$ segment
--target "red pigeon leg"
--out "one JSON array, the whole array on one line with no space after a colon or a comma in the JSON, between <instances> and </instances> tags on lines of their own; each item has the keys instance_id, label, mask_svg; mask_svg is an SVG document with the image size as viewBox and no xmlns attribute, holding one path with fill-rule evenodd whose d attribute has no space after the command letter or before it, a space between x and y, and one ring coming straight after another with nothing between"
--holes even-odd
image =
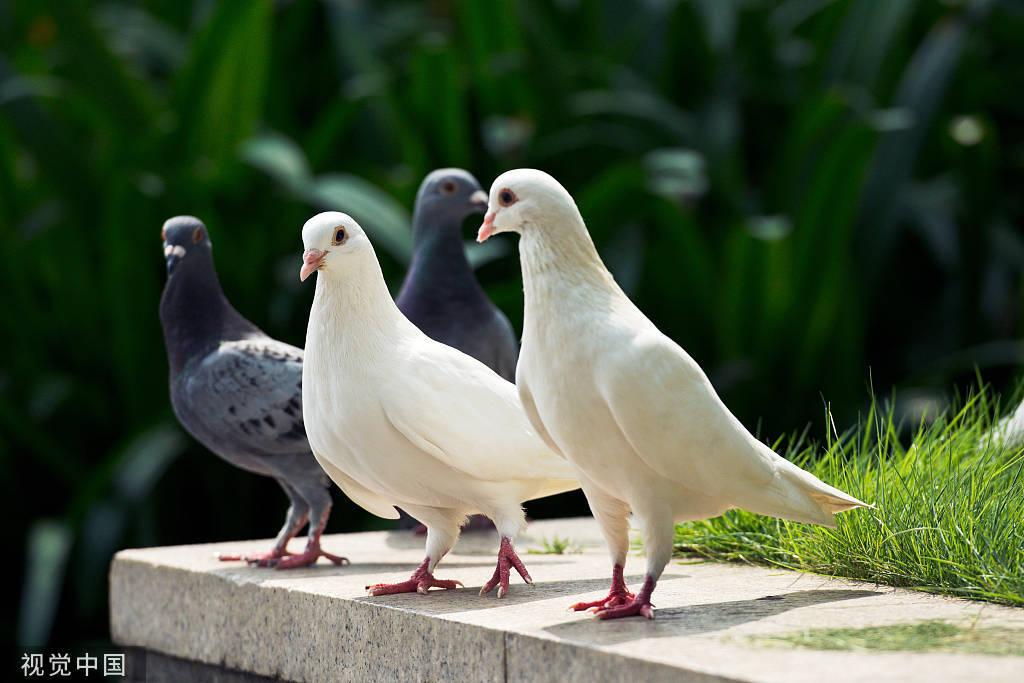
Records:
<instances>
[{"instance_id":1,"label":"red pigeon leg","mask_svg":"<svg viewBox=\"0 0 1024 683\"><path fill-rule=\"evenodd\" d=\"M455 580L437 580L429 570L430 559L428 556L415 571L407 581L392 584L382 583L366 586L369 595L375 596L413 592L418 592L425 595L430 588L441 588L447 590L451 590L464 585L460 582Z\"/></svg>"},{"instance_id":2,"label":"red pigeon leg","mask_svg":"<svg viewBox=\"0 0 1024 683\"><path fill-rule=\"evenodd\" d=\"M292 555L287 549L287 544L307 521L307 515L290 515L285 525L279 534L272 549L264 553L244 554L222 554L217 557L221 561L244 561L250 564L262 567L272 566L282 558Z\"/></svg>"},{"instance_id":3,"label":"red pigeon leg","mask_svg":"<svg viewBox=\"0 0 1024 683\"><path fill-rule=\"evenodd\" d=\"M634 594L629 592L625 583L623 575L624 569L622 565L616 564L613 568L613 573L611 590L606 598L591 602L580 602L573 605L568 609L575 611L591 610L595 612L603 609L625 605L629 603L635 598Z\"/></svg>"},{"instance_id":4,"label":"red pigeon leg","mask_svg":"<svg viewBox=\"0 0 1024 683\"><path fill-rule=\"evenodd\" d=\"M303 567L314 564L320 557L324 557L336 565L342 565L350 563L347 558L334 555L323 550L320 545L320 539L327 520L327 515L324 515L322 522L310 532L305 550L298 554L290 554L286 557L269 561L268 565L280 569Z\"/></svg>"},{"instance_id":5,"label":"red pigeon leg","mask_svg":"<svg viewBox=\"0 0 1024 683\"><path fill-rule=\"evenodd\" d=\"M594 613L598 619L612 619L639 615L650 619L654 618L653 606L650 601L656 582L651 576L647 575L640 591L629 603L620 606L600 608Z\"/></svg>"},{"instance_id":6,"label":"red pigeon leg","mask_svg":"<svg viewBox=\"0 0 1024 683\"><path fill-rule=\"evenodd\" d=\"M510 568L515 568L525 582L532 586L534 583L524 565L512 547L511 541L507 536L503 536L500 545L496 569L490 580L481 588L480 596L488 592L498 585L497 598L502 598L507 592L509 585Z\"/></svg>"}]
</instances>

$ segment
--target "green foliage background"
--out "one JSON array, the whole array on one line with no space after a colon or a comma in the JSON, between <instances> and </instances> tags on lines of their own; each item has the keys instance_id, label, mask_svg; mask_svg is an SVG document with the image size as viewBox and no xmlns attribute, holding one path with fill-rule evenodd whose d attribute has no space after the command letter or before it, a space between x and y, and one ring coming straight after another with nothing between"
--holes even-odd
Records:
<instances>
[{"instance_id":1,"label":"green foliage background","mask_svg":"<svg viewBox=\"0 0 1024 683\"><path fill-rule=\"evenodd\" d=\"M409 253L408 215L419 180L434 167L470 168L484 185L508 167L535 166L551 172L574 194L606 262L643 310L702 364L740 419L770 437L818 420L824 399L840 421L851 420L868 399L867 380L913 414L980 369L999 385L1024 357L1015 336L1021 303L1024 79L1024 2L1006 0L710 0L453 2L326 0L227 2L43 0L0 4L0 474L8 483L4 518L14 519L8 563L24 563L20 614L3 620L4 636L23 644L68 644L105 637L105 577L110 555L117 547L267 536L275 532L285 505L274 483L238 473L201 449L177 427L170 412L157 304L164 277L158 229L167 216L191 212L208 223L224 288L238 308L276 337L301 345L312 288L298 285L299 227L316 210L342 207L369 228L391 284L398 285ZM481 280L517 326L521 321L521 283L513 243L474 251ZM376 521L338 496L330 531L366 528ZM539 508L538 514L580 512L576 500Z\"/></svg>"}]
</instances>

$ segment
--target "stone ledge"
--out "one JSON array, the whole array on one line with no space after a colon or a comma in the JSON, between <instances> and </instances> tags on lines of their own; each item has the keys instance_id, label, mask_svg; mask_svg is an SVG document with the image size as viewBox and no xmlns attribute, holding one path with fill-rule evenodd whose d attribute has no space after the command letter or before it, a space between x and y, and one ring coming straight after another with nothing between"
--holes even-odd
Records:
<instances>
[{"instance_id":1,"label":"stone ledge","mask_svg":"<svg viewBox=\"0 0 1024 683\"><path fill-rule=\"evenodd\" d=\"M497 544L494 532L467 532L438 568L437 577L462 580L466 589L368 598L363 587L372 582L404 580L423 557L423 539L406 532L370 532L323 537L326 550L352 559L349 566L320 565L298 570L278 571L218 562L216 552L265 549L269 540L131 550L117 553L110 570L111 632L115 643L165 655L268 677L299 681L351 680L612 681L633 679L647 681L853 681L1020 680L1024 658L932 653L831 652L807 650L753 649L746 636L798 631L807 628L882 625L930 619L1024 628L1024 610L1002 607L786 571L715 563L669 565L655 594L656 618L603 622L565 609L572 602L597 599L606 593L610 567L594 520L582 518L533 522L517 544L537 586L514 583L505 599L477 595L480 585L492 574ZM557 535L583 545L577 554L524 554ZM627 563L626 577L634 588L642 578L644 559L633 554Z\"/></svg>"}]
</instances>

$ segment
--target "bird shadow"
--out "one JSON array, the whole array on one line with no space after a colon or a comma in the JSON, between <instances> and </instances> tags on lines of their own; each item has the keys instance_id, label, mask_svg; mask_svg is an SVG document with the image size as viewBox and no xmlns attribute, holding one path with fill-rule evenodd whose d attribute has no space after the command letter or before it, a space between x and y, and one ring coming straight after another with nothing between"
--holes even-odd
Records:
<instances>
[{"instance_id":1,"label":"bird shadow","mask_svg":"<svg viewBox=\"0 0 1024 683\"><path fill-rule=\"evenodd\" d=\"M415 593L358 598L359 601L375 604L386 604L393 607L407 608L429 614L445 614L519 605L542 600L565 598L567 608L577 594L608 589L607 577L588 580L542 581L530 586L517 579L514 571L508 593L501 599L496 598L496 589L485 595L479 596L480 585L451 590L431 590L426 597ZM643 575L625 577L628 581L642 581ZM444 578L443 571L438 570L438 578Z\"/></svg>"},{"instance_id":2,"label":"bird shadow","mask_svg":"<svg viewBox=\"0 0 1024 683\"><path fill-rule=\"evenodd\" d=\"M631 618L608 621L600 621L595 618L579 619L550 626L542 629L559 638L594 645L611 645L647 638L690 636L721 631L746 623L774 616L793 609L839 601L882 595L879 591L856 589L833 589L829 590L806 590L745 600L701 604L655 610L656 617L653 621L641 618Z\"/></svg>"},{"instance_id":3,"label":"bird shadow","mask_svg":"<svg viewBox=\"0 0 1024 683\"><path fill-rule=\"evenodd\" d=\"M310 566L285 569L239 564L208 570L212 574L249 580L291 578L301 579L306 578L325 578L335 576L350 577L368 575L376 575L407 572L411 574L418 565L414 562L401 562L347 563L343 565L320 562ZM480 561L457 562L445 562L442 566L448 568L493 568L494 562L481 559Z\"/></svg>"}]
</instances>

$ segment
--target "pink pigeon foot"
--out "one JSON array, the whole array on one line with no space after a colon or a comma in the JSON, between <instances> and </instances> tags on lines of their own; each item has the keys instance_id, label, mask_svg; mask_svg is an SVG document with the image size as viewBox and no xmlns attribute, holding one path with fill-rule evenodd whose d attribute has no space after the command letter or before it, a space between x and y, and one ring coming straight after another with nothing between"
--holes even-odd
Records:
<instances>
[{"instance_id":1,"label":"pink pigeon foot","mask_svg":"<svg viewBox=\"0 0 1024 683\"><path fill-rule=\"evenodd\" d=\"M264 553L248 554L222 554L218 555L218 560L223 561L243 561L254 565L263 567L270 566L270 562L275 562L284 557L292 555L287 549L283 548L275 548L270 551Z\"/></svg>"},{"instance_id":2,"label":"pink pigeon foot","mask_svg":"<svg viewBox=\"0 0 1024 683\"><path fill-rule=\"evenodd\" d=\"M629 592L623 578L623 566L616 564L613 568L612 587L607 597L603 599L591 602L580 602L573 605L568 609L575 611L590 610L594 612L613 607L623 606L631 602L636 596Z\"/></svg>"},{"instance_id":3,"label":"pink pigeon foot","mask_svg":"<svg viewBox=\"0 0 1024 683\"><path fill-rule=\"evenodd\" d=\"M418 592L425 595L430 588L441 588L447 590L451 590L464 585L456 580L437 580L427 568L429 564L429 558L426 558L407 581L392 584L380 583L365 587L370 596L375 596L413 592Z\"/></svg>"},{"instance_id":4,"label":"pink pigeon foot","mask_svg":"<svg viewBox=\"0 0 1024 683\"><path fill-rule=\"evenodd\" d=\"M507 592L509 584L510 569L514 567L527 584L535 585L524 565L514 550L508 537L502 537L498 555L497 565L494 573L491 578L480 590L480 596L488 592L498 585L497 598L502 598Z\"/></svg>"},{"instance_id":5,"label":"pink pigeon foot","mask_svg":"<svg viewBox=\"0 0 1024 683\"><path fill-rule=\"evenodd\" d=\"M311 541L303 552L298 554L289 553L285 556L278 558L272 558L266 561L266 563L258 566L268 566L283 569L303 567L315 564L319 557L324 557L336 565L342 565L350 563L348 559L344 557L334 555L323 550L320 546L318 542L315 543Z\"/></svg>"},{"instance_id":6,"label":"pink pigeon foot","mask_svg":"<svg viewBox=\"0 0 1024 683\"><path fill-rule=\"evenodd\" d=\"M599 619L612 619L639 615L650 619L654 619L654 610L650 600L655 584L654 579L648 575L640 591L633 600L624 605L596 609L595 616Z\"/></svg>"}]
</instances>

